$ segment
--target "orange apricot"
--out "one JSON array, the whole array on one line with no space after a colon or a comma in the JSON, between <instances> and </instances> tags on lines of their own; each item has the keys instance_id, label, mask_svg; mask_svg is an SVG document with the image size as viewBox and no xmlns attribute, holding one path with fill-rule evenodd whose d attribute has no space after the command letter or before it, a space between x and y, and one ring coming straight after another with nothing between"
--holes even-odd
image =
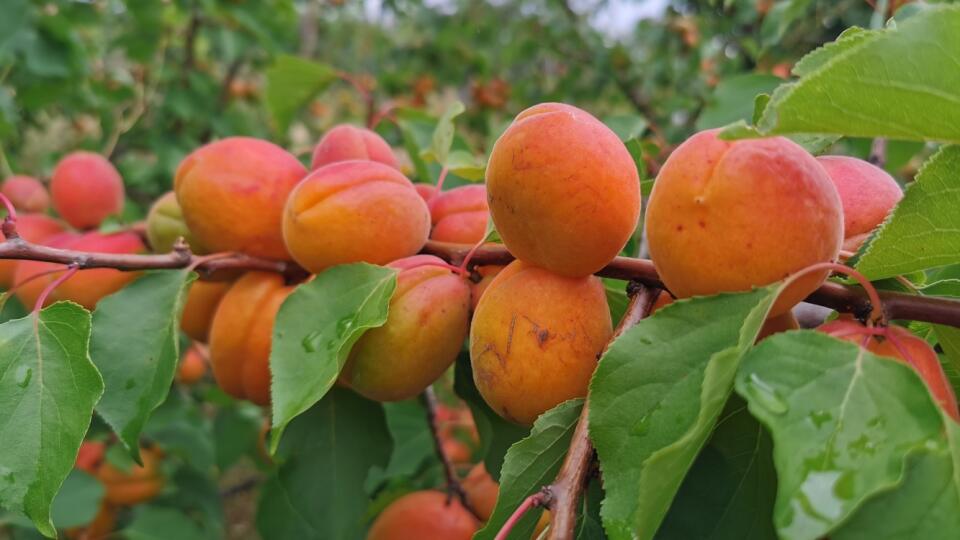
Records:
<instances>
[{"instance_id":1,"label":"orange apricot","mask_svg":"<svg viewBox=\"0 0 960 540\"><path fill-rule=\"evenodd\" d=\"M489 210L487 202L486 188L482 185L467 185L445 191L436 196L430 204L433 227L430 238L437 241L470 244L475 244L484 238L486 231Z\"/></svg>"},{"instance_id":2,"label":"orange apricot","mask_svg":"<svg viewBox=\"0 0 960 540\"><path fill-rule=\"evenodd\" d=\"M445 372L455 360L467 335L470 299L470 289L467 281L445 268L443 260L429 255L419 255L391 262L388 267L398 269L397 285L390 302L388 318L383 326L368 330L355 344L341 373L341 380L361 395L379 401L399 401L418 395Z\"/></svg>"},{"instance_id":3,"label":"orange apricot","mask_svg":"<svg viewBox=\"0 0 960 540\"><path fill-rule=\"evenodd\" d=\"M903 193L898 183L884 170L866 161L846 156L823 156L816 158L827 172L836 187L842 204L844 221L844 250L856 251L876 227L882 223L897 204L903 198Z\"/></svg>"},{"instance_id":4,"label":"orange apricot","mask_svg":"<svg viewBox=\"0 0 960 540\"><path fill-rule=\"evenodd\" d=\"M425 183L413 183L414 187L419 195L426 201L429 202L433 196L436 191L436 187L434 185Z\"/></svg>"},{"instance_id":5,"label":"orange apricot","mask_svg":"<svg viewBox=\"0 0 960 540\"><path fill-rule=\"evenodd\" d=\"M43 184L34 177L23 175L13 175L4 180L0 188L0 192L10 200L14 207L25 212L38 213L46 212L50 203L50 196Z\"/></svg>"},{"instance_id":6,"label":"orange apricot","mask_svg":"<svg viewBox=\"0 0 960 540\"><path fill-rule=\"evenodd\" d=\"M470 506L484 522L489 520L494 511L499 492L499 485L488 473L483 463L479 463L472 468L465 479L461 483ZM550 515L548 511L544 511L539 520L533 538L538 538L540 533L548 525Z\"/></svg>"},{"instance_id":7,"label":"orange apricot","mask_svg":"<svg viewBox=\"0 0 960 540\"><path fill-rule=\"evenodd\" d=\"M860 322L852 320L834 320L819 326L817 331L863 346L866 338L866 349L876 355L895 359L911 366L920 376L926 384L934 399L951 418L960 423L960 414L955 394L936 353L929 344L906 329L898 326L890 326L886 328L886 336L865 334L865 328Z\"/></svg>"},{"instance_id":8,"label":"orange apricot","mask_svg":"<svg viewBox=\"0 0 960 540\"><path fill-rule=\"evenodd\" d=\"M206 353L198 345L193 345L184 353L178 365L177 375L177 379L181 384L190 385L194 384L203 379L207 371L207 362Z\"/></svg>"},{"instance_id":9,"label":"orange apricot","mask_svg":"<svg viewBox=\"0 0 960 540\"><path fill-rule=\"evenodd\" d=\"M480 275L480 280L472 285L471 298L471 311L475 311L482 296L493 280L505 266L499 265L482 265L475 268L476 273Z\"/></svg>"},{"instance_id":10,"label":"orange apricot","mask_svg":"<svg viewBox=\"0 0 960 540\"><path fill-rule=\"evenodd\" d=\"M230 137L206 145L194 151L179 164L174 180L176 196L189 229L200 244L212 251L239 251L250 255L274 259L289 259L284 245L281 224L284 205L292 189L306 175L306 169L292 154L270 142L246 137Z\"/></svg>"},{"instance_id":11,"label":"orange apricot","mask_svg":"<svg viewBox=\"0 0 960 540\"><path fill-rule=\"evenodd\" d=\"M486 172L486 183L490 210L496 227L506 246L517 258L565 276L582 277L601 269L615 257L634 233L640 214L639 177L634 161L616 134L588 113L573 106L545 102L521 112L493 146Z\"/></svg>"},{"instance_id":12,"label":"orange apricot","mask_svg":"<svg viewBox=\"0 0 960 540\"><path fill-rule=\"evenodd\" d=\"M499 273L484 293L475 311L470 334L470 350L474 379L478 389L490 407L506 419L522 424L531 424L540 414L566 400L586 395L589 381L596 366L598 356L612 335L612 324L602 281L593 276L574 278L561 276L519 260L511 263Z\"/></svg>"},{"instance_id":13,"label":"orange apricot","mask_svg":"<svg viewBox=\"0 0 960 540\"><path fill-rule=\"evenodd\" d=\"M106 445L100 441L83 441L79 449L75 462L75 468L94 475L102 463L106 450Z\"/></svg>"},{"instance_id":14,"label":"orange apricot","mask_svg":"<svg viewBox=\"0 0 960 540\"><path fill-rule=\"evenodd\" d=\"M428 490L409 493L399 498L384 509L374 522L368 532L367 540L397 540L424 539L469 540L478 529L480 524L472 514L462 506L455 497L449 500L446 494L436 491Z\"/></svg>"},{"instance_id":15,"label":"orange apricot","mask_svg":"<svg viewBox=\"0 0 960 540\"><path fill-rule=\"evenodd\" d=\"M95 153L79 151L69 154L59 161L51 176L50 189L53 206L59 215L68 223L77 229L89 229L97 227L108 217L122 212L125 194L122 177L113 165L104 157Z\"/></svg>"},{"instance_id":16,"label":"orange apricot","mask_svg":"<svg viewBox=\"0 0 960 540\"><path fill-rule=\"evenodd\" d=\"M166 193L154 202L149 211L146 220L146 233L148 242L152 251L159 253L170 252L178 239L182 237L188 244L193 253L205 253L204 249L194 237L185 222L182 211L176 197L175 193L171 191Z\"/></svg>"},{"instance_id":17,"label":"orange apricot","mask_svg":"<svg viewBox=\"0 0 960 540\"><path fill-rule=\"evenodd\" d=\"M417 253L425 243L430 231L430 215L426 204L413 187L412 183L396 169L375 161L346 161L331 164L314 171L297 186L290 195L283 214L283 236L292 257L303 267L316 274L333 265L356 262L382 264Z\"/></svg>"},{"instance_id":18,"label":"orange apricot","mask_svg":"<svg viewBox=\"0 0 960 540\"><path fill-rule=\"evenodd\" d=\"M44 214L18 214L17 225L17 233L25 240L34 243L43 244L46 240L64 232L64 225L59 221ZM10 288L14 284L14 278L18 262L18 260L0 260L0 287ZM1 231L0 237L5 238Z\"/></svg>"},{"instance_id":19,"label":"orange apricot","mask_svg":"<svg viewBox=\"0 0 960 540\"><path fill-rule=\"evenodd\" d=\"M367 160L379 162L399 170L398 161L391 148L383 138L372 130L357 127L347 124L340 124L330 129L321 139L314 150L312 158L311 171L332 163L353 160Z\"/></svg>"},{"instance_id":20,"label":"orange apricot","mask_svg":"<svg viewBox=\"0 0 960 540\"><path fill-rule=\"evenodd\" d=\"M816 263L837 260L843 236L843 220L840 199L824 168L800 146L783 137L730 141L719 140L717 129L696 133L673 152L660 171L649 200L646 216L646 229L651 257L664 283L674 296L681 298L744 290L773 283ZM816 289L827 278L828 270L804 275L785 290L773 306L771 313L777 315L784 313Z\"/></svg>"},{"instance_id":21,"label":"orange apricot","mask_svg":"<svg viewBox=\"0 0 960 540\"><path fill-rule=\"evenodd\" d=\"M180 327L191 339L206 343L209 337L209 331L218 305L231 286L231 282L225 281L195 281L188 292L182 313Z\"/></svg>"},{"instance_id":22,"label":"orange apricot","mask_svg":"<svg viewBox=\"0 0 960 540\"><path fill-rule=\"evenodd\" d=\"M137 278L140 273L103 268L81 270L54 289L47 298L46 305L63 300L73 301L89 310L93 310L100 299L118 291ZM146 249L138 234L131 232L107 234L92 231L79 235L64 233L49 238L46 244L51 247L96 253L129 254L141 253ZM32 308L45 287L58 278L60 274L49 274L33 280L17 288L16 294L25 307ZM60 264L24 260L17 265L14 281L19 284L32 276L51 270L65 268Z\"/></svg>"},{"instance_id":23,"label":"orange apricot","mask_svg":"<svg viewBox=\"0 0 960 540\"><path fill-rule=\"evenodd\" d=\"M162 456L162 452L154 448L142 448L140 454L144 466L133 464L127 471L113 465L109 461L105 461L97 471L97 476L105 488L104 500L110 504L117 505L133 506L150 500L157 496L163 488L165 483L160 467Z\"/></svg>"},{"instance_id":24,"label":"orange apricot","mask_svg":"<svg viewBox=\"0 0 960 540\"><path fill-rule=\"evenodd\" d=\"M281 275L263 272L250 272L239 278L222 299L215 313L210 333L210 358L215 379L225 392L239 399L246 399L260 405L268 405L270 401L270 381L269 359L274 319L281 305L294 288L285 285Z\"/></svg>"},{"instance_id":25,"label":"orange apricot","mask_svg":"<svg viewBox=\"0 0 960 540\"><path fill-rule=\"evenodd\" d=\"M758 342L772 335L792 330L796 330L800 328L798 321L792 312L789 311L780 315L768 317L765 321L755 341Z\"/></svg>"}]
</instances>

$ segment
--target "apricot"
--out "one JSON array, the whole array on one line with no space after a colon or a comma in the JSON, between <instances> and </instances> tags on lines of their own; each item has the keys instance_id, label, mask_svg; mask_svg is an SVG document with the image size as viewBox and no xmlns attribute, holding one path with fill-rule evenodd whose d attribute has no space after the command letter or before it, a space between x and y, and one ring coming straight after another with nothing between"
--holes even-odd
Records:
<instances>
[{"instance_id":1,"label":"apricot","mask_svg":"<svg viewBox=\"0 0 960 540\"><path fill-rule=\"evenodd\" d=\"M519 260L511 263L499 273L484 293L475 311L470 334L470 351L474 378L479 391L490 407L506 419L521 424L531 424L540 414L564 401L585 395L599 355L612 335L612 323L602 282L594 276L575 278L561 276Z\"/></svg>"},{"instance_id":2,"label":"apricot","mask_svg":"<svg viewBox=\"0 0 960 540\"><path fill-rule=\"evenodd\" d=\"M479 463L470 470L467 476L461 483L470 506L483 521L488 521L493 513L499 493L499 485L488 473L483 463ZM549 522L549 511L544 511L538 521L535 533L531 538L537 538Z\"/></svg>"},{"instance_id":3,"label":"apricot","mask_svg":"<svg viewBox=\"0 0 960 540\"><path fill-rule=\"evenodd\" d=\"M4 180L0 188L0 193L7 197L16 209L26 212L45 213L49 207L50 196L43 184L34 177L23 175L13 175Z\"/></svg>"},{"instance_id":4,"label":"apricot","mask_svg":"<svg viewBox=\"0 0 960 540\"><path fill-rule=\"evenodd\" d=\"M270 401L270 382L269 358L274 320L281 305L294 288L285 284L281 275L264 272L250 272L241 277L224 296L216 310L210 332L210 358L215 379L225 392L239 399L246 399L260 405L268 405Z\"/></svg>"},{"instance_id":5,"label":"apricot","mask_svg":"<svg viewBox=\"0 0 960 540\"><path fill-rule=\"evenodd\" d=\"M207 361L205 352L197 345L193 345L184 353L178 365L177 375L177 379L181 384L192 385L202 380L207 371Z\"/></svg>"},{"instance_id":6,"label":"apricot","mask_svg":"<svg viewBox=\"0 0 960 540\"><path fill-rule=\"evenodd\" d=\"M170 252L178 239L182 237L190 247L192 252L200 254L205 252L204 248L199 244L187 226L175 193L171 191L166 193L154 202L149 211L146 220L146 231L147 239L152 251L159 253Z\"/></svg>"},{"instance_id":7,"label":"apricot","mask_svg":"<svg viewBox=\"0 0 960 540\"><path fill-rule=\"evenodd\" d=\"M187 296L182 313L180 327L191 339L205 343L208 341L210 328L218 305L231 286L231 282L223 281L197 281L192 284Z\"/></svg>"},{"instance_id":8,"label":"apricot","mask_svg":"<svg viewBox=\"0 0 960 540\"><path fill-rule=\"evenodd\" d=\"M800 146L783 137L733 141L719 140L716 129L696 133L673 152L662 167L649 198L646 223L650 254L661 279L674 296L681 298L731 291L743 291L773 283L815 263L835 260L839 254L843 233L842 208L838 194L822 166ZM783 314L816 289L827 278L828 270L822 270L799 278L781 294L771 310L772 315Z\"/></svg>"},{"instance_id":9,"label":"apricot","mask_svg":"<svg viewBox=\"0 0 960 540\"><path fill-rule=\"evenodd\" d=\"M289 256L283 243L282 224L283 207L292 189L306 175L306 169L292 154L269 142L247 137L230 137L206 145L194 151L181 162L176 172L174 183L176 195L188 228L200 244L211 251L237 251L260 257L287 260Z\"/></svg>"},{"instance_id":10,"label":"apricot","mask_svg":"<svg viewBox=\"0 0 960 540\"><path fill-rule=\"evenodd\" d=\"M330 129L321 139L313 151L311 170L315 170L329 164L342 161L359 160L367 160L379 162L398 170L399 166L397 159L388 143L374 131L345 124L340 124Z\"/></svg>"},{"instance_id":11,"label":"apricot","mask_svg":"<svg viewBox=\"0 0 960 540\"><path fill-rule=\"evenodd\" d=\"M874 229L884 221L903 196L900 186L886 171L866 161L846 156L823 156L816 158L827 172L835 186L842 204L844 224L844 241L843 250L856 251Z\"/></svg>"},{"instance_id":12,"label":"apricot","mask_svg":"<svg viewBox=\"0 0 960 540\"><path fill-rule=\"evenodd\" d=\"M18 214L17 225L17 233L25 240L34 243L42 244L49 238L64 232L64 225L59 221L44 214ZM0 260L0 287L8 288L14 285L14 277L19 261L12 260ZM5 238L1 231L0 237Z\"/></svg>"},{"instance_id":13,"label":"apricot","mask_svg":"<svg viewBox=\"0 0 960 540\"><path fill-rule=\"evenodd\" d=\"M414 397L424 390L450 367L456 358L467 335L469 320L470 290L467 281L445 268L443 260L429 255L419 255L394 261L387 266L398 270L396 288L391 298L387 320L383 326L368 330L355 344L341 373L341 380L358 393L370 399L381 401L398 401Z\"/></svg>"},{"instance_id":14,"label":"apricot","mask_svg":"<svg viewBox=\"0 0 960 540\"><path fill-rule=\"evenodd\" d=\"M631 156L616 134L588 113L575 107L556 103L542 103L521 112L493 146L486 172L486 183L490 210L496 227L506 246L517 258L565 276L582 277L598 271L615 257L635 231L641 208L638 172Z\"/></svg>"},{"instance_id":15,"label":"apricot","mask_svg":"<svg viewBox=\"0 0 960 540\"><path fill-rule=\"evenodd\" d=\"M78 229L89 229L97 227L108 217L122 212L125 195L122 177L113 165L103 156L89 152L78 151L69 154L59 161L52 173L50 184L50 191L54 208L64 221Z\"/></svg>"},{"instance_id":16,"label":"apricot","mask_svg":"<svg viewBox=\"0 0 960 540\"><path fill-rule=\"evenodd\" d=\"M75 462L75 468L94 475L102 462L106 451L106 447L104 443L100 441L83 441L79 449Z\"/></svg>"},{"instance_id":17,"label":"apricot","mask_svg":"<svg viewBox=\"0 0 960 540\"><path fill-rule=\"evenodd\" d=\"M370 161L346 161L331 164L314 171L297 186L290 195L283 214L283 237L294 260L311 272L318 273L330 266L355 262L382 264L417 253L425 243L430 231L430 215L427 206L408 179L395 169L381 163Z\"/></svg>"},{"instance_id":18,"label":"apricot","mask_svg":"<svg viewBox=\"0 0 960 540\"><path fill-rule=\"evenodd\" d=\"M455 497L448 500L447 495L438 491L427 490L410 493L399 498L384 509L374 522L368 532L367 540L397 540L424 539L469 540L478 529L480 524L472 514L462 506Z\"/></svg>"},{"instance_id":19,"label":"apricot","mask_svg":"<svg viewBox=\"0 0 960 540\"><path fill-rule=\"evenodd\" d=\"M452 189L441 193L435 197L430 206L433 228L430 237L434 240L446 242L469 244L475 244L485 237L489 210L487 202L486 188L482 185L468 185Z\"/></svg>"},{"instance_id":20,"label":"apricot","mask_svg":"<svg viewBox=\"0 0 960 540\"><path fill-rule=\"evenodd\" d=\"M766 319L755 341L758 342L772 335L792 330L796 330L801 327L792 312L789 311L780 315L769 317Z\"/></svg>"},{"instance_id":21,"label":"apricot","mask_svg":"<svg viewBox=\"0 0 960 540\"><path fill-rule=\"evenodd\" d=\"M53 290L47 299L46 305L63 300L73 301L89 310L93 310L101 299L120 290L139 276L139 272L131 272L102 268L81 270ZM131 254L141 253L146 249L139 236L132 232L124 232L107 234L92 231L79 235L65 233L51 237L45 243L51 247L96 253ZM25 307L32 308L46 286L58 278L61 274L49 274L33 280L17 288L16 294ZM31 276L51 270L65 268L60 264L24 260L17 265L14 281L19 284Z\"/></svg>"},{"instance_id":22,"label":"apricot","mask_svg":"<svg viewBox=\"0 0 960 540\"><path fill-rule=\"evenodd\" d=\"M426 201L429 202L433 196L436 191L436 187L434 185L425 183L413 183L414 187L419 195Z\"/></svg>"},{"instance_id":23,"label":"apricot","mask_svg":"<svg viewBox=\"0 0 960 540\"><path fill-rule=\"evenodd\" d=\"M160 466L163 452L154 448L142 448L140 453L143 465L132 464L129 470L124 470L113 465L109 461L105 461L97 471L97 476L105 488L104 500L109 504L131 506L145 502L157 496L163 488L165 483Z\"/></svg>"},{"instance_id":24,"label":"apricot","mask_svg":"<svg viewBox=\"0 0 960 540\"><path fill-rule=\"evenodd\" d=\"M482 296L493 280L505 266L499 265L484 265L475 267L475 272L480 276L480 280L472 285L471 296L471 311L475 311L478 304Z\"/></svg>"},{"instance_id":25,"label":"apricot","mask_svg":"<svg viewBox=\"0 0 960 540\"><path fill-rule=\"evenodd\" d=\"M925 341L904 328L896 326L886 327L887 336L869 335L865 348L873 354L895 359L911 366L920 376L926 384L934 399L948 415L956 421L960 423L960 413L953 389L933 348ZM865 339L865 327L857 321L849 320L834 320L819 326L816 330L837 338L855 343L862 346Z\"/></svg>"}]
</instances>

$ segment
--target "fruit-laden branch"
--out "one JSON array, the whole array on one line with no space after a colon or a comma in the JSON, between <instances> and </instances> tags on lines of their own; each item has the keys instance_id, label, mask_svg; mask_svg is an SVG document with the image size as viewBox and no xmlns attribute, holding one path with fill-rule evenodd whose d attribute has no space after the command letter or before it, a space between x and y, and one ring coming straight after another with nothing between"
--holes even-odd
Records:
<instances>
[{"instance_id":1,"label":"fruit-laden branch","mask_svg":"<svg viewBox=\"0 0 960 540\"><path fill-rule=\"evenodd\" d=\"M452 461L445 451L440 433L437 416L437 399L432 386L428 386L420 397L427 411L427 418L436 453L443 466L448 500L456 495L462 506L476 517L482 520L469 502L465 491L460 483Z\"/></svg>"},{"instance_id":2,"label":"fruit-laden branch","mask_svg":"<svg viewBox=\"0 0 960 540\"><path fill-rule=\"evenodd\" d=\"M912 320L960 327L960 301L939 297L931 297L887 291L879 291L884 313L888 320ZM831 282L827 282L805 299L808 302L859 316L866 316L873 309L863 288ZM636 281L651 287L664 287L651 260L622 257L618 257L596 274L605 277ZM470 257L470 265L506 264L513 260L513 256L502 245L488 244L476 250ZM438 256L455 265L460 265L470 250L468 246L430 241L424 248L423 252Z\"/></svg>"}]
</instances>

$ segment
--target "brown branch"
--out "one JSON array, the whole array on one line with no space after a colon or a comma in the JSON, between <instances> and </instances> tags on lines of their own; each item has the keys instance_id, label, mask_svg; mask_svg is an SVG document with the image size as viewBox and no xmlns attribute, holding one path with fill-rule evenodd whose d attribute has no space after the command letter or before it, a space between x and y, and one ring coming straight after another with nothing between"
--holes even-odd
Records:
<instances>
[{"instance_id":1,"label":"brown branch","mask_svg":"<svg viewBox=\"0 0 960 540\"><path fill-rule=\"evenodd\" d=\"M886 162L887 139L880 137L873 140L870 153L868 157L868 161L878 167L883 168Z\"/></svg>"},{"instance_id":2,"label":"brown branch","mask_svg":"<svg viewBox=\"0 0 960 540\"><path fill-rule=\"evenodd\" d=\"M948 298L916 295L890 291L879 291L884 313L888 320L913 320L960 327L960 301ZM872 307L863 288L827 282L805 299L807 302L860 316L868 314ZM608 265L596 273L600 276L638 282L651 287L664 287L651 260L617 257ZM459 265L472 246L429 241L422 252L438 256L455 265ZM471 258L470 265L506 264L513 260L513 256L501 245L489 244L479 248Z\"/></svg>"},{"instance_id":3,"label":"brown branch","mask_svg":"<svg viewBox=\"0 0 960 540\"><path fill-rule=\"evenodd\" d=\"M594 452L589 436L589 401L583 407L578 424L574 432L567 455L555 481L544 489L549 493L548 499L551 512L550 540L573 540L577 514L577 508ZM631 328L648 315L659 292L658 288L636 285L632 281L629 290L630 302L607 347L626 331Z\"/></svg>"},{"instance_id":4,"label":"brown branch","mask_svg":"<svg viewBox=\"0 0 960 540\"><path fill-rule=\"evenodd\" d=\"M428 423L434 444L436 453L442 464L444 471L448 503L455 495L464 507L479 520L483 520L469 502L465 491L460 482L452 461L444 450L436 414L437 406L437 399L432 386L428 386L421 396L421 400L426 410Z\"/></svg>"}]
</instances>

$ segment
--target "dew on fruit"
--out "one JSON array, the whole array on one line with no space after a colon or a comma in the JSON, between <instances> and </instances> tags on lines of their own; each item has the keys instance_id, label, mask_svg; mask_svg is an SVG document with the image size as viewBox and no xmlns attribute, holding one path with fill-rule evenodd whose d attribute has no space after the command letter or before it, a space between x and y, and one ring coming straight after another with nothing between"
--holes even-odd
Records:
<instances>
[{"instance_id":1,"label":"dew on fruit","mask_svg":"<svg viewBox=\"0 0 960 540\"><path fill-rule=\"evenodd\" d=\"M16 384L21 388L26 388L28 385L32 377L32 369L26 365L21 365L17 370L15 376L16 380Z\"/></svg>"},{"instance_id":2,"label":"dew on fruit","mask_svg":"<svg viewBox=\"0 0 960 540\"><path fill-rule=\"evenodd\" d=\"M747 389L748 397L774 414L780 415L788 412L788 406L786 402L775 388L760 378L758 374L752 373L747 384Z\"/></svg>"}]
</instances>

